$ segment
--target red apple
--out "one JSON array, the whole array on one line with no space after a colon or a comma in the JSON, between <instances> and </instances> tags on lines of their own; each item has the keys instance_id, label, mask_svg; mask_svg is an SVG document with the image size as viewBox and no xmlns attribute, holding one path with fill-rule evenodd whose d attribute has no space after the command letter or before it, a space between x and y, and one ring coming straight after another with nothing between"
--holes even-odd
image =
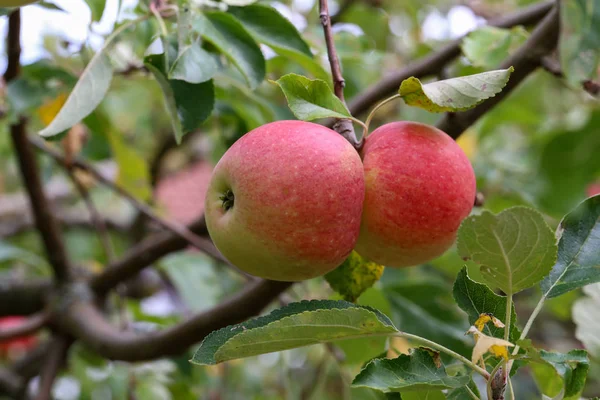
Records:
<instances>
[{"instance_id":1,"label":"red apple","mask_svg":"<svg viewBox=\"0 0 600 400\"><path fill-rule=\"evenodd\" d=\"M366 193L360 234L356 249L359 254L376 262L391 267L402 267L420 264L441 256L453 243L460 224L472 209L476 193L476 182L473 169L466 155L451 137L434 127L416 122L395 122L380 127L367 137L361 153L364 165Z\"/></svg>"},{"instance_id":2,"label":"red apple","mask_svg":"<svg viewBox=\"0 0 600 400\"><path fill-rule=\"evenodd\" d=\"M37 339L35 335L28 335L26 336L20 337L5 341L0 341L0 358L7 358L5 357L14 358L10 355L17 353L23 353L32 348L37 344ZM26 321L26 317L20 316L9 316L0 318L0 332L4 330L4 329L15 328L21 325Z\"/></svg>"},{"instance_id":3,"label":"red apple","mask_svg":"<svg viewBox=\"0 0 600 400\"><path fill-rule=\"evenodd\" d=\"M246 134L230 147L215 167L208 190L205 203L206 222L210 235L216 246L229 261L245 272L263 278L282 281L299 281L323 275L340 265L354 247L359 233L362 207L365 192L363 168L359 154L342 136L330 129L313 123L298 121L278 121L261 126Z\"/></svg>"}]
</instances>

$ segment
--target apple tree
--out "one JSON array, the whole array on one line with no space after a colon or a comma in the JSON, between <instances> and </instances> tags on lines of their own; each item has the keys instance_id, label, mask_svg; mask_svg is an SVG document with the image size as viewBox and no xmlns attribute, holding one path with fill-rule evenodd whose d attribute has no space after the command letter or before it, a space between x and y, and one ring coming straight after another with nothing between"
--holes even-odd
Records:
<instances>
[{"instance_id":1,"label":"apple tree","mask_svg":"<svg viewBox=\"0 0 600 400\"><path fill-rule=\"evenodd\" d=\"M0 399L588 399L600 397L600 107L599 103L600 1L473 1L309 0L163 0L117 1L85 0L91 18L86 41L71 44L53 33L43 36L44 56L24 63L30 9L74 19L65 1L0 1L0 17L6 26L0 131ZM100 34L95 30L113 9L118 13L110 33Z\"/></svg>"}]
</instances>

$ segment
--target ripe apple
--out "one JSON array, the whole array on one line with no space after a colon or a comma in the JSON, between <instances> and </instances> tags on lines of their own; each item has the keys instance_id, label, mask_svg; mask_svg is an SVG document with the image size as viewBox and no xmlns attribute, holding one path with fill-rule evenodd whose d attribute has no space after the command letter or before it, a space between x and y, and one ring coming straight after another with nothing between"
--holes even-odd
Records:
<instances>
[{"instance_id":1,"label":"ripe apple","mask_svg":"<svg viewBox=\"0 0 600 400\"><path fill-rule=\"evenodd\" d=\"M0 6L3 7L18 7L23 6L37 2L39 0L0 0Z\"/></svg>"},{"instance_id":2,"label":"ripe apple","mask_svg":"<svg viewBox=\"0 0 600 400\"><path fill-rule=\"evenodd\" d=\"M205 202L205 213L208 230L216 246L231 263L251 275L278 281L300 281L323 275L340 265L354 248L359 232L365 190L363 169L359 154L342 136L330 129L313 123L298 121L278 121L261 126L244 135L227 150L214 169Z\"/></svg>"},{"instance_id":3,"label":"ripe apple","mask_svg":"<svg viewBox=\"0 0 600 400\"><path fill-rule=\"evenodd\" d=\"M356 249L359 254L376 262L391 267L404 267L424 263L441 255L452 245L461 222L471 212L476 194L476 182L473 169L466 155L451 137L434 127L416 122L395 122L379 127L366 138L361 154L364 163L366 193L363 209L361 229Z\"/></svg>"},{"instance_id":4,"label":"ripe apple","mask_svg":"<svg viewBox=\"0 0 600 400\"><path fill-rule=\"evenodd\" d=\"M5 341L0 341L0 359L5 358L19 358L12 355L23 353L32 348L37 344L37 339L35 335L28 335L26 336L20 337ZM15 328L23 324L26 320L26 318L22 316L9 316L0 318L0 331L9 328Z\"/></svg>"}]
</instances>

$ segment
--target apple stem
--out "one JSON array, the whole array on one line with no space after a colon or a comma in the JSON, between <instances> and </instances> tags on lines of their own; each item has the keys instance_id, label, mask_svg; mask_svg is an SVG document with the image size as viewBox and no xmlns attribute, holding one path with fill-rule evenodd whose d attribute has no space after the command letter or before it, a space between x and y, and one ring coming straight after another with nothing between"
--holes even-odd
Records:
<instances>
[{"instance_id":1,"label":"apple stem","mask_svg":"<svg viewBox=\"0 0 600 400\"><path fill-rule=\"evenodd\" d=\"M369 127L370 123L372 120L376 111L383 106L388 103L396 99L402 97L398 94L396 94L382 101L376 105L368 116L368 117L364 125L364 131L363 138L367 137L369 133Z\"/></svg>"}]
</instances>

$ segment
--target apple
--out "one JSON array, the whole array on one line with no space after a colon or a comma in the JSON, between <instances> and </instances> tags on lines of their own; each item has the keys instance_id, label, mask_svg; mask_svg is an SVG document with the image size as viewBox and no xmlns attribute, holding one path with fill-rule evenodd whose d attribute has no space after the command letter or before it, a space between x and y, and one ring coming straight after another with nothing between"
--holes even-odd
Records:
<instances>
[{"instance_id":1,"label":"apple","mask_svg":"<svg viewBox=\"0 0 600 400\"><path fill-rule=\"evenodd\" d=\"M277 121L257 128L244 135L229 148L214 168L205 201L205 213L208 231L215 245L231 263L251 275L278 281L300 281L323 275L340 265L353 249L358 237L365 190L363 169L359 154L345 139L333 130L313 123L300 121Z\"/></svg>"},{"instance_id":2,"label":"apple","mask_svg":"<svg viewBox=\"0 0 600 400\"><path fill-rule=\"evenodd\" d=\"M596 181L598 182L590 183L586 188L586 193L587 197L591 197L600 194L600 181Z\"/></svg>"},{"instance_id":3,"label":"apple","mask_svg":"<svg viewBox=\"0 0 600 400\"><path fill-rule=\"evenodd\" d=\"M18 358L18 355L24 353L37 345L37 337L34 335L28 335L26 336L20 337L4 341L0 341L0 359L5 358L14 359ZM21 325L26 321L26 317L20 316L9 316L0 318L0 331L9 328L15 328Z\"/></svg>"},{"instance_id":4,"label":"apple","mask_svg":"<svg viewBox=\"0 0 600 400\"><path fill-rule=\"evenodd\" d=\"M466 155L451 137L434 127L420 123L403 121L386 124L373 131L366 139L361 154L364 163L366 193L363 209L361 229L356 249L362 256L389 267L404 267L416 265L429 261L441 255L454 243L457 231L462 221L471 212L476 194L476 183L474 171Z\"/></svg>"},{"instance_id":5,"label":"apple","mask_svg":"<svg viewBox=\"0 0 600 400\"><path fill-rule=\"evenodd\" d=\"M0 6L3 7L18 7L23 6L37 2L39 0L0 0Z\"/></svg>"}]
</instances>

